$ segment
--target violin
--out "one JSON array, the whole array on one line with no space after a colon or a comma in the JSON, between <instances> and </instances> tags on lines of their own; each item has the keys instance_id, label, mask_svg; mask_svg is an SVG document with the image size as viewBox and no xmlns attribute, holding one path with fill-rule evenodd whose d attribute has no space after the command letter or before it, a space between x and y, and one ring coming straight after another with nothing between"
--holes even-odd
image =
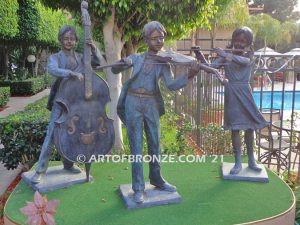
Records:
<instances>
[{"instance_id":1,"label":"violin","mask_svg":"<svg viewBox=\"0 0 300 225\"><path fill-rule=\"evenodd\" d=\"M224 77L215 69L208 66L204 64L206 61L201 51L196 51L196 48L194 51L196 55L196 58L189 56L184 55L173 51L161 51L156 54L150 55L153 57L157 60L161 62L167 62L173 64L177 64L181 65L190 66L192 65L192 63L198 62L198 64L199 68L204 70L209 73L213 74L219 79L222 84L223 84L229 81Z\"/></svg>"},{"instance_id":2,"label":"violin","mask_svg":"<svg viewBox=\"0 0 300 225\"><path fill-rule=\"evenodd\" d=\"M189 66L193 65L191 64L197 62L198 62L198 64L199 68L204 70L209 73L213 74L219 79L222 84L223 84L229 81L223 76L215 69L205 65L207 63L203 55L200 50L201 49L197 48L193 49L196 55L196 58L178 53L173 51L160 51L156 54L150 54L150 57L156 61L158 62L152 64L157 64L161 63L163 64L168 63L176 65ZM123 62L115 62L117 63L109 64L105 65L96 67L96 70L104 69L105 68L116 66L126 66L127 64Z\"/></svg>"}]
</instances>

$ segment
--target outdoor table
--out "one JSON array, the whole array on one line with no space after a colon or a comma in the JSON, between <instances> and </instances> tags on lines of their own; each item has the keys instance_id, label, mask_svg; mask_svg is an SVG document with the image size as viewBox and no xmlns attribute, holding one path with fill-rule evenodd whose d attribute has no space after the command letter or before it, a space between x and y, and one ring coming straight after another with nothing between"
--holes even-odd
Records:
<instances>
[{"instance_id":1,"label":"outdoor table","mask_svg":"<svg viewBox=\"0 0 300 225\"><path fill-rule=\"evenodd\" d=\"M294 132L298 134L298 140L300 140L300 121L298 120L294 120L292 125L291 120L282 120L284 121L279 120L274 122L271 124L276 128L280 129L287 132L287 133L291 135L291 132ZM299 156L298 167L298 184L300 184L300 158ZM296 150L299 151L300 151L300 142L298 141L296 146Z\"/></svg>"}]
</instances>

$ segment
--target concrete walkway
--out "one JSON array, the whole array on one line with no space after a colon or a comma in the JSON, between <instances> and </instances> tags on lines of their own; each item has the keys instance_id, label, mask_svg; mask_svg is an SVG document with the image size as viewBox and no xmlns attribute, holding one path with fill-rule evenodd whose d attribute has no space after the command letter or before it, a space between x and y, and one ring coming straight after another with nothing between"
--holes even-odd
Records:
<instances>
[{"instance_id":1,"label":"concrete walkway","mask_svg":"<svg viewBox=\"0 0 300 225\"><path fill-rule=\"evenodd\" d=\"M27 105L36 101L40 99L45 96L49 95L50 89L45 89L45 90L35 95L28 97L10 97L10 99L7 105L9 107L4 110L0 112L0 118L3 118L18 111L22 111ZM17 169L13 170L7 170L1 162L0 165L0 196L4 193L10 184L22 170L22 166L20 165ZM1 143L0 145L0 152L1 150Z\"/></svg>"}]
</instances>

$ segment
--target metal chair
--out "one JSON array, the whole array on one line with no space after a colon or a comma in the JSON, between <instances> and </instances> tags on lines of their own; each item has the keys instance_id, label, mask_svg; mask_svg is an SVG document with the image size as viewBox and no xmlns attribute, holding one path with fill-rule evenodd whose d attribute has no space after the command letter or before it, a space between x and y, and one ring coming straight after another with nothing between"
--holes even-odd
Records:
<instances>
[{"instance_id":1,"label":"metal chair","mask_svg":"<svg viewBox=\"0 0 300 225\"><path fill-rule=\"evenodd\" d=\"M282 168L280 167L289 168L289 163L290 145L279 136L280 130L272 125L272 121L281 120L281 113L279 109L262 109L262 116L271 124L267 127L256 131L256 144L259 149L259 153L258 160L263 163L268 164L268 168L271 165L277 165L277 172ZM261 154L261 149L266 151Z\"/></svg>"},{"instance_id":2,"label":"metal chair","mask_svg":"<svg viewBox=\"0 0 300 225\"><path fill-rule=\"evenodd\" d=\"M256 133L256 145L261 149L265 150L264 154L259 154L258 160L264 164L268 164L268 168L271 165L277 165L277 171L279 171L283 167L287 169L289 166L289 159L290 149L289 151L290 145L286 142L280 138L274 138L272 133L271 126L267 126L269 127L263 129L268 129L269 134L268 137L264 131L263 135L261 130L257 130ZM273 161L276 160L276 162Z\"/></svg>"}]
</instances>

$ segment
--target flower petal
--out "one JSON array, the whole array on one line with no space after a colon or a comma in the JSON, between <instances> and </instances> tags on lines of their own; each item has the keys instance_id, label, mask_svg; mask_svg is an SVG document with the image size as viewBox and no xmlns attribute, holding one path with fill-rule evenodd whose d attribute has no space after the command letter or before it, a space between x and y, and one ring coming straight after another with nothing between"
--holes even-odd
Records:
<instances>
[{"instance_id":1,"label":"flower petal","mask_svg":"<svg viewBox=\"0 0 300 225\"><path fill-rule=\"evenodd\" d=\"M45 212L50 213L53 215L56 211L57 210L55 210L58 204L59 204L59 200L52 200L48 202L47 203L45 208Z\"/></svg>"},{"instance_id":2,"label":"flower petal","mask_svg":"<svg viewBox=\"0 0 300 225\"><path fill-rule=\"evenodd\" d=\"M53 215L49 213L43 213L42 217L44 221L47 225L55 225L55 221Z\"/></svg>"},{"instance_id":3,"label":"flower petal","mask_svg":"<svg viewBox=\"0 0 300 225\"><path fill-rule=\"evenodd\" d=\"M47 200L45 202L45 200L40 194L37 190L34 195L34 204L39 208L44 208L46 204Z\"/></svg>"},{"instance_id":4,"label":"flower petal","mask_svg":"<svg viewBox=\"0 0 300 225\"><path fill-rule=\"evenodd\" d=\"M38 213L38 209L37 208L33 202L27 202L27 206L26 206L22 208L20 208L20 211L24 214L28 216L35 215Z\"/></svg>"},{"instance_id":5,"label":"flower petal","mask_svg":"<svg viewBox=\"0 0 300 225\"><path fill-rule=\"evenodd\" d=\"M41 225L42 223L42 217L40 215L36 214L37 215L29 216L28 218L26 222L25 222L26 224L35 225Z\"/></svg>"}]
</instances>

